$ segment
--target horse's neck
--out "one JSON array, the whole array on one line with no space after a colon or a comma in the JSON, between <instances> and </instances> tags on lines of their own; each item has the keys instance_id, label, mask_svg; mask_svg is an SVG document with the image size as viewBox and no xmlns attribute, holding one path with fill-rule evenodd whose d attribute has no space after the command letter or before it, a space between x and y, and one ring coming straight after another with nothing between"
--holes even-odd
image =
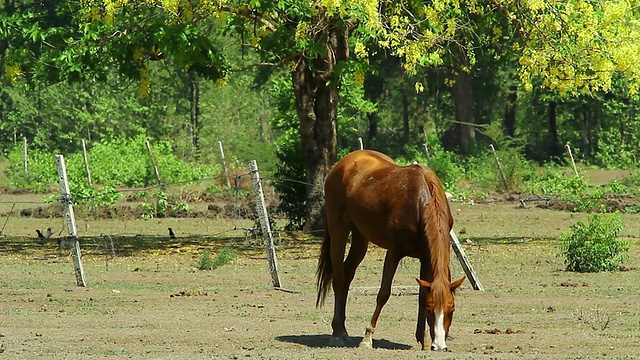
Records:
<instances>
[{"instance_id":1,"label":"horse's neck","mask_svg":"<svg viewBox=\"0 0 640 360\"><path fill-rule=\"evenodd\" d=\"M440 258L432 259L431 261L433 280L434 282L442 280L445 283L450 283L450 269L448 259Z\"/></svg>"}]
</instances>

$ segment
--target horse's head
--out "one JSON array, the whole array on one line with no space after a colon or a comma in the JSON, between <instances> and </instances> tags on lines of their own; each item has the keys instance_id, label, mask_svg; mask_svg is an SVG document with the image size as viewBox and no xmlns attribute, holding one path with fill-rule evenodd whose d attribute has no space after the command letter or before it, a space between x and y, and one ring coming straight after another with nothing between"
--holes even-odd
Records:
<instances>
[{"instance_id":1,"label":"horse's head","mask_svg":"<svg viewBox=\"0 0 640 360\"><path fill-rule=\"evenodd\" d=\"M455 309L455 290L464 282L465 276L449 284L448 288L440 289L436 289L434 283L419 279L416 279L421 286L428 289L427 300L427 320L429 327L431 339L431 350L438 351L440 350L447 351L446 340L450 327Z\"/></svg>"}]
</instances>

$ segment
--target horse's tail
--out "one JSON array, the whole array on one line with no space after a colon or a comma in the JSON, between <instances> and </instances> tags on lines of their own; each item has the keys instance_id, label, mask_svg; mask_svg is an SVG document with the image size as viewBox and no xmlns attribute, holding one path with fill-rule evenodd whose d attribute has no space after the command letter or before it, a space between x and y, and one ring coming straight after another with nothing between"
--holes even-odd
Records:
<instances>
[{"instance_id":1,"label":"horse's tail","mask_svg":"<svg viewBox=\"0 0 640 360\"><path fill-rule=\"evenodd\" d=\"M321 247L316 274L317 288L318 293L317 296L316 307L322 306L331 284L333 267L332 268L330 248L331 240L326 219L325 217L324 234L323 241Z\"/></svg>"}]
</instances>

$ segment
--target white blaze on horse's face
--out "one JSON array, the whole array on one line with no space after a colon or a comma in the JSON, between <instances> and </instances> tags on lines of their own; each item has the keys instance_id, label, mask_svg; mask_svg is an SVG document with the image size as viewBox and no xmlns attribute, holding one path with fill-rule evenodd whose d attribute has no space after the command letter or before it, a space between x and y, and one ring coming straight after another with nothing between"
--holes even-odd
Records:
<instances>
[{"instance_id":1,"label":"white blaze on horse's face","mask_svg":"<svg viewBox=\"0 0 640 360\"><path fill-rule=\"evenodd\" d=\"M446 343L445 338L446 340L446 332L444 324L444 311L439 311L435 313L435 322L433 325L433 331L434 335L432 341L431 350L438 351L447 349Z\"/></svg>"}]
</instances>

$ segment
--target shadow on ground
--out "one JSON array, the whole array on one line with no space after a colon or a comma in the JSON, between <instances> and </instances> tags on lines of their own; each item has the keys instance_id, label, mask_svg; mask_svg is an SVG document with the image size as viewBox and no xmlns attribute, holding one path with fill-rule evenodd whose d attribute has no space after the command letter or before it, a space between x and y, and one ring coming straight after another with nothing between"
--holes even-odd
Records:
<instances>
[{"instance_id":1,"label":"shadow on ground","mask_svg":"<svg viewBox=\"0 0 640 360\"><path fill-rule=\"evenodd\" d=\"M328 347L330 342L330 335L290 335L280 336L276 338L279 341L303 345L309 347L315 348L324 347ZM408 350L412 349L412 346L398 343L383 339L373 340L373 347L378 349L399 350ZM351 337L351 341L347 345L347 347L354 348L358 346L362 339L362 337Z\"/></svg>"}]
</instances>

